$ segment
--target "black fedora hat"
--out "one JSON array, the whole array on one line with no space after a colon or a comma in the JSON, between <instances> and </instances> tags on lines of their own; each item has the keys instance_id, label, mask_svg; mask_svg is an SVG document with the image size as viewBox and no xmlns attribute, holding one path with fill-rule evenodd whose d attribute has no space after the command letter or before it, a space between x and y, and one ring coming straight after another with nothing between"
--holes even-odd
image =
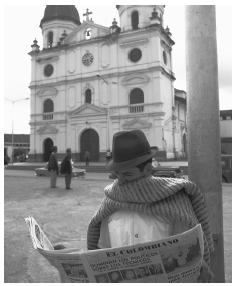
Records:
<instances>
[{"instance_id":1,"label":"black fedora hat","mask_svg":"<svg viewBox=\"0 0 236 286\"><path fill-rule=\"evenodd\" d=\"M107 167L110 170L116 170L127 169L138 165L146 161L156 155L156 150L151 149L148 141L144 133L140 130L133 130L131 131L123 131L115 133L113 137L112 155L112 159L109 163Z\"/></svg>"}]
</instances>

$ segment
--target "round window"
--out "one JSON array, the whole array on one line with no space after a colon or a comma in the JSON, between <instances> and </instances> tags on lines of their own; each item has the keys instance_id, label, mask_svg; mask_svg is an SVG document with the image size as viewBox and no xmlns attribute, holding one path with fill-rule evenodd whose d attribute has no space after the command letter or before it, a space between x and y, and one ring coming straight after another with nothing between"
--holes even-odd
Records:
<instances>
[{"instance_id":1,"label":"round window","mask_svg":"<svg viewBox=\"0 0 236 286\"><path fill-rule=\"evenodd\" d=\"M45 66L44 71L44 75L48 77L51 76L54 70L53 66L50 64L49 64Z\"/></svg>"},{"instance_id":2,"label":"round window","mask_svg":"<svg viewBox=\"0 0 236 286\"><path fill-rule=\"evenodd\" d=\"M87 52L83 55L82 60L83 64L86 66L88 66L93 63L94 57L91 53Z\"/></svg>"},{"instance_id":3,"label":"round window","mask_svg":"<svg viewBox=\"0 0 236 286\"><path fill-rule=\"evenodd\" d=\"M129 54L129 57L132 62L136 62L139 61L142 56L142 51L140 49L136 48L135 48L131 50Z\"/></svg>"}]
</instances>

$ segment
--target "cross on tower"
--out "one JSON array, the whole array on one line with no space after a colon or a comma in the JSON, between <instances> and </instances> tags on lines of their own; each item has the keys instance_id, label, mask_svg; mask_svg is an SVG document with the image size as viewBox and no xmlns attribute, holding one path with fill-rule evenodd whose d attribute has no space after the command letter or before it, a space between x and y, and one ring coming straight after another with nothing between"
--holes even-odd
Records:
<instances>
[{"instance_id":1,"label":"cross on tower","mask_svg":"<svg viewBox=\"0 0 236 286\"><path fill-rule=\"evenodd\" d=\"M85 16L86 16L86 21L89 21L89 15L93 13L88 11L90 10L87 8L86 11L87 12L82 15Z\"/></svg>"}]
</instances>

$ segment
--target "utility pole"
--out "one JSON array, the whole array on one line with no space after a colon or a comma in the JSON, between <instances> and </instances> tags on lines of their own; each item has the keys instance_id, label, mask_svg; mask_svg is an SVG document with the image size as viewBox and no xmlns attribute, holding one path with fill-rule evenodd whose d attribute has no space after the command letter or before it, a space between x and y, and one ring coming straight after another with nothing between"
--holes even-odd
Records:
<instances>
[{"instance_id":1,"label":"utility pole","mask_svg":"<svg viewBox=\"0 0 236 286\"><path fill-rule=\"evenodd\" d=\"M11 157L12 161L12 165L14 162L14 112L15 114L14 109L14 107L15 103L20 101L29 100L29 99L27 96L26 98L22 98L14 100L13 100L9 98L5 98L6 100L11 102L12 106L12 137L11 135L12 139L11 145L12 147L12 157L11 155L12 159Z\"/></svg>"},{"instance_id":2,"label":"utility pole","mask_svg":"<svg viewBox=\"0 0 236 286\"><path fill-rule=\"evenodd\" d=\"M186 52L187 92L188 96L187 113L188 139L188 165L190 179L198 185L205 195L209 212L215 250L211 258L211 268L214 274L214 278L213 282L225 283L224 262L223 231L222 190L221 181L222 174L221 167L221 157L219 119L219 100L218 77L216 31L215 6L211 5L191 5L186 7Z\"/></svg>"}]
</instances>

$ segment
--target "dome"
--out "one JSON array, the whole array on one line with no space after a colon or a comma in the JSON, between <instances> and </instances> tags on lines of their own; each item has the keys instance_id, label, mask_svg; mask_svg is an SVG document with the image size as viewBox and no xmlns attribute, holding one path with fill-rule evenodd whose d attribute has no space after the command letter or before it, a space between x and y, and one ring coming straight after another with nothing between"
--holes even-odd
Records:
<instances>
[{"instance_id":1,"label":"dome","mask_svg":"<svg viewBox=\"0 0 236 286\"><path fill-rule=\"evenodd\" d=\"M71 21L78 25L80 25L80 19L79 14L75 6L76 5L46 5L45 12L44 10L44 15L40 23L40 27L42 28L42 24L53 20L62 20Z\"/></svg>"}]
</instances>

